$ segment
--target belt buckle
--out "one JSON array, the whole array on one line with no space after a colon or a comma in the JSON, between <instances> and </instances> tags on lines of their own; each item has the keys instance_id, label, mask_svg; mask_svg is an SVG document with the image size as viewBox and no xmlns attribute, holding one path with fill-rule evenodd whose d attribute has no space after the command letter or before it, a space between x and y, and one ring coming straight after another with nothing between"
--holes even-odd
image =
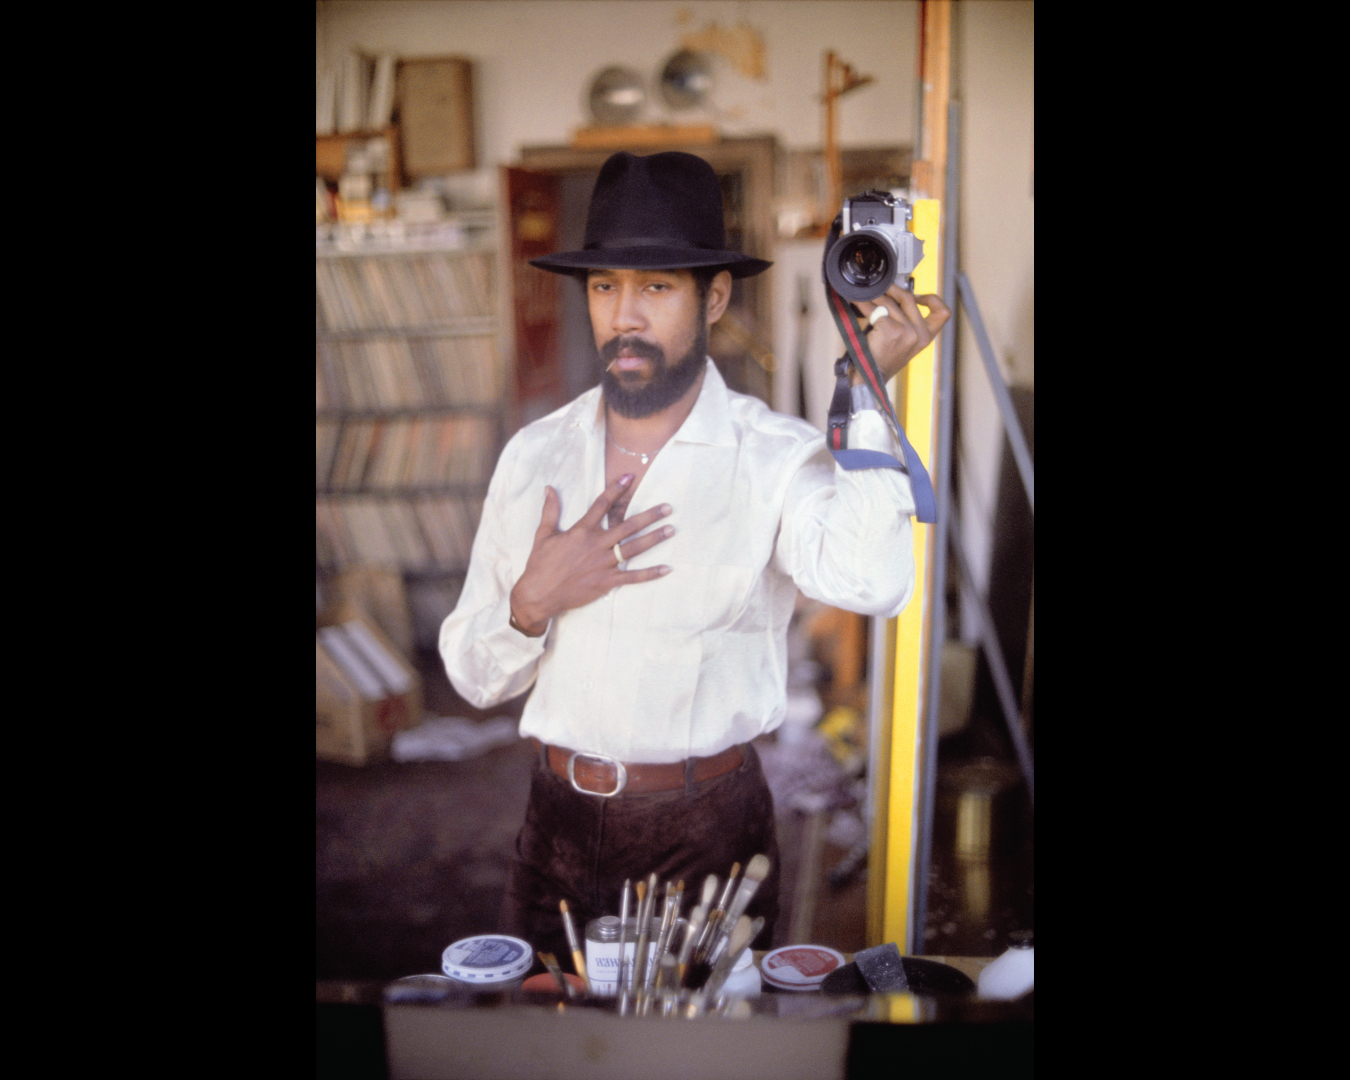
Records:
<instances>
[{"instance_id":1,"label":"belt buckle","mask_svg":"<svg viewBox=\"0 0 1350 1080\"><path fill-rule=\"evenodd\" d=\"M597 753L577 751L572 753L568 760L567 767L567 777L574 788L579 793L595 795L607 798L616 796L623 791L627 783L627 773L623 763L607 755ZM593 759L606 763L612 764L616 770L616 785L614 790L608 793L587 790L581 787L575 777L575 762L578 757Z\"/></svg>"}]
</instances>

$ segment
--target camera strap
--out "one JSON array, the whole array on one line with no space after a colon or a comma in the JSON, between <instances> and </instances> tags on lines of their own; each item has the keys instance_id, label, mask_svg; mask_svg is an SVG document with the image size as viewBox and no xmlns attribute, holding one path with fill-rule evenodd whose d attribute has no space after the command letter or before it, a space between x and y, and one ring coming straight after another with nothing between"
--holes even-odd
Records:
<instances>
[{"instance_id":1,"label":"camera strap","mask_svg":"<svg viewBox=\"0 0 1350 1080\"><path fill-rule=\"evenodd\" d=\"M937 520L936 499L931 480L920 457L908 440L885 390L885 385L851 305L826 282L825 287L827 302L848 352L835 363L836 385L828 414L827 445L837 462L846 470L869 468L897 468L909 476L916 507L915 516L920 522L933 523ZM856 365L882 414L886 418L898 440L905 461L900 461L888 454L876 450L848 449L847 430L853 408L849 373L850 361Z\"/></svg>"}]
</instances>

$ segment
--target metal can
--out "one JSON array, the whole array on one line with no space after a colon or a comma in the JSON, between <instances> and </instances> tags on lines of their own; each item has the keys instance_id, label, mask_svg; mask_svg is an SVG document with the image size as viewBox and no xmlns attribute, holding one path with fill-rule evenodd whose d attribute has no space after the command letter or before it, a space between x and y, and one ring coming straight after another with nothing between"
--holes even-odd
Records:
<instances>
[{"instance_id":1,"label":"metal can","mask_svg":"<svg viewBox=\"0 0 1350 1080\"><path fill-rule=\"evenodd\" d=\"M585 927L585 945L587 976L593 994L603 996L616 995L619 964L619 935L620 921L618 916L608 915L590 921ZM632 916L624 925L624 956L626 979L630 984L636 951L638 920ZM648 953L648 964L659 962L655 955L660 929L660 919L653 917L650 922ZM687 926L687 920L680 919L680 923Z\"/></svg>"}]
</instances>

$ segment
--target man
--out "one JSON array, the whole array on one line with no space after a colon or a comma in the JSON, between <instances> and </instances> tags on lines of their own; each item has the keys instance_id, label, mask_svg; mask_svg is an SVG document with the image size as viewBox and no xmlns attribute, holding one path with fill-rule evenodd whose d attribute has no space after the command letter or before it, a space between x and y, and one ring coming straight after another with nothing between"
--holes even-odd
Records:
<instances>
[{"instance_id":1,"label":"man","mask_svg":"<svg viewBox=\"0 0 1350 1080\"><path fill-rule=\"evenodd\" d=\"M591 200L584 249L533 260L534 266L583 279L595 341L605 369L601 385L514 435L494 472L460 602L441 628L440 651L457 692L482 708L532 689L519 729L538 743L539 757L498 928L566 956L558 901L566 899L579 924L618 911L624 879L683 880L694 897L710 872L724 880L733 863L768 854L771 868L748 912L767 918L758 943L770 942L778 907L779 864L771 798L750 740L777 728L785 714L786 634L797 593L865 614L896 616L912 593L911 489L898 468L843 469L831 458L819 430L728 389L706 352L708 330L727 309L733 279L760 273L771 264L726 249L720 188L711 166L691 154L665 153L644 157L616 153L602 168ZM927 344L950 315L942 300L893 289L877 303L857 305L875 323L868 336L875 359L888 379ZM859 386L848 444L900 456L893 437Z\"/></svg>"}]
</instances>

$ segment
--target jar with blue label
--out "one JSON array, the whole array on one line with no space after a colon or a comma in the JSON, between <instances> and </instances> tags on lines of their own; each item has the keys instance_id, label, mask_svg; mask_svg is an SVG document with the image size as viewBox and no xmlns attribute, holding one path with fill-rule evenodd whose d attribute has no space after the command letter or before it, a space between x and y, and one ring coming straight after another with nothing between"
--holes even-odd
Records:
<instances>
[{"instance_id":1,"label":"jar with blue label","mask_svg":"<svg viewBox=\"0 0 1350 1080\"><path fill-rule=\"evenodd\" d=\"M504 935L483 935L457 941L443 950L442 965L444 975L469 988L502 991L517 990L533 964L533 953L530 945L521 939Z\"/></svg>"}]
</instances>

